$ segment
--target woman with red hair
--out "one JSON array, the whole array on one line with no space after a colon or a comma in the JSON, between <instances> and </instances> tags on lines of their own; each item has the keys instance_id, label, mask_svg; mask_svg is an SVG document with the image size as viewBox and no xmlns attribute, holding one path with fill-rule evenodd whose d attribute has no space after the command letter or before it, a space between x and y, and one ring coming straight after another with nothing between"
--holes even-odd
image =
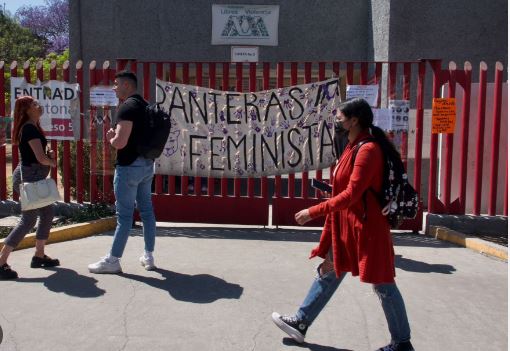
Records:
<instances>
[{"instance_id":1,"label":"woman with red hair","mask_svg":"<svg viewBox=\"0 0 510 351\"><path fill-rule=\"evenodd\" d=\"M13 191L19 192L19 187L22 182L36 182L47 177L51 167L56 167L56 163L52 149L46 152L47 140L40 125L40 118L43 112L42 108L37 100L30 96L21 96L15 101L14 116L14 123L12 135L12 144L18 144L21 157L21 162L13 173ZM15 279L19 276L7 263L8 256L19 244L26 234L32 230L39 215L39 222L36 232L36 250L31 262L31 268L52 267L60 265L59 260L51 258L45 255L45 244L49 236L53 218L53 209L52 204L38 209L23 211L19 222L4 241L4 245L0 253L0 280Z\"/></svg>"}]
</instances>

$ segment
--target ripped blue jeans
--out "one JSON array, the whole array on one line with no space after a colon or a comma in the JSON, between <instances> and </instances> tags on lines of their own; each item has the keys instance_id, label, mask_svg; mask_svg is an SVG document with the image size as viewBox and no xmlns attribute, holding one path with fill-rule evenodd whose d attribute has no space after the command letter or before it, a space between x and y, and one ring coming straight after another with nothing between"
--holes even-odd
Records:
<instances>
[{"instance_id":1,"label":"ripped blue jeans","mask_svg":"<svg viewBox=\"0 0 510 351\"><path fill-rule=\"evenodd\" d=\"M394 283L387 283L383 284L373 284L374 291L379 297L387 321L392 343L406 342L410 340L410 329L404 302L396 284ZM326 305L337 289L347 272L342 272L338 279L334 270L321 275L319 265L317 276L312 284L306 297L296 313L296 317L310 326Z\"/></svg>"}]
</instances>

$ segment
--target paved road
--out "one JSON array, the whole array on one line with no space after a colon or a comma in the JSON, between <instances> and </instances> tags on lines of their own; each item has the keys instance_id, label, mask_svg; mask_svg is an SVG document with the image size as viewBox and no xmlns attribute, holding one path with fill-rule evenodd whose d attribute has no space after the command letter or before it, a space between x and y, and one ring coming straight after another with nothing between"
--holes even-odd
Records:
<instances>
[{"instance_id":1,"label":"paved road","mask_svg":"<svg viewBox=\"0 0 510 351\"><path fill-rule=\"evenodd\" d=\"M15 251L10 262L22 277L17 281L0 281L0 323L4 335L0 350L201 350L269 350L308 350L321 351L374 350L388 341L388 335L382 310L369 285L360 283L357 278L347 277L329 304L308 332L306 345L297 346L272 324L270 317L272 311L283 313L294 312L306 293L318 262L307 259L309 251L318 240L320 232L294 229L226 228L215 226L180 227L172 226L158 229L156 262L160 268L152 272L144 271L137 261L144 243L137 229L129 240L122 263L125 274L100 276L88 273L86 266L106 253L111 243L112 232L89 238L50 245L47 253L60 259L63 267L46 270L37 270L28 268L32 250ZM394 235L397 258L397 281L406 302L416 351L508 350L508 271L507 263L421 235Z\"/></svg>"}]
</instances>

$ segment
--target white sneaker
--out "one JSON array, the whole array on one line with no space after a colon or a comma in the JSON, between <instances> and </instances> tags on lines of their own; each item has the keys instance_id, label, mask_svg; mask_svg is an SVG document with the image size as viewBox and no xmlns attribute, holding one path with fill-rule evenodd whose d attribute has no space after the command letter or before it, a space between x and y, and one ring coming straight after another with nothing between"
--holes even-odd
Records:
<instances>
[{"instance_id":1,"label":"white sneaker","mask_svg":"<svg viewBox=\"0 0 510 351\"><path fill-rule=\"evenodd\" d=\"M139 260L141 264L147 271L154 270L156 267L154 263L154 258L151 252L145 252L139 259Z\"/></svg>"},{"instance_id":2,"label":"white sneaker","mask_svg":"<svg viewBox=\"0 0 510 351\"><path fill-rule=\"evenodd\" d=\"M93 273L102 274L110 274L121 273L122 269L120 265L120 259L107 255L97 262L92 264L88 265L89 272Z\"/></svg>"}]
</instances>

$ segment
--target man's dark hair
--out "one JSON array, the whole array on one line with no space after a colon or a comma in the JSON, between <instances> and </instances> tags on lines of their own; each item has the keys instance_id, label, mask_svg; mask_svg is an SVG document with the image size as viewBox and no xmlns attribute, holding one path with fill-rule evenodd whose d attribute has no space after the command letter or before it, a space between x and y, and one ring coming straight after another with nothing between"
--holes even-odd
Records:
<instances>
[{"instance_id":1,"label":"man's dark hair","mask_svg":"<svg viewBox=\"0 0 510 351\"><path fill-rule=\"evenodd\" d=\"M137 78L135 74L129 71L125 70L117 73L116 72L115 78L125 79L129 81L133 84L136 89L137 85Z\"/></svg>"}]
</instances>

